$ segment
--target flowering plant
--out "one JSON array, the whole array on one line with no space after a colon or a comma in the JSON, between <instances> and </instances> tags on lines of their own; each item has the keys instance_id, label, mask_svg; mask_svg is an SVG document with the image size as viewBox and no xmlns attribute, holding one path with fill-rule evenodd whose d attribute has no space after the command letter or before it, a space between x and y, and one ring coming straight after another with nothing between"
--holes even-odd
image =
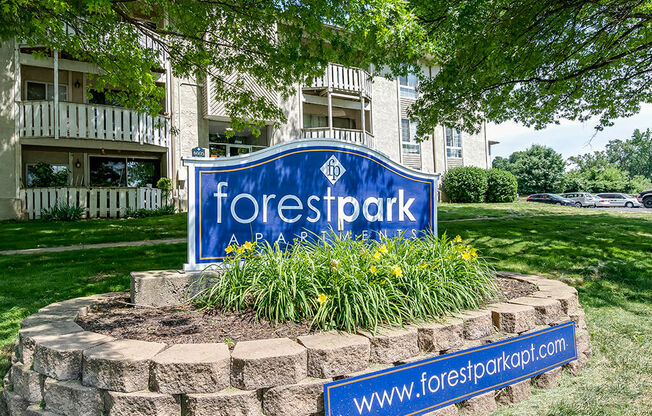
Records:
<instances>
[{"instance_id":1,"label":"flowering plant","mask_svg":"<svg viewBox=\"0 0 652 416\"><path fill-rule=\"evenodd\" d=\"M192 300L200 306L239 311L254 310L258 317L274 322L310 320L314 328L353 331L360 329L374 329L381 324L402 325L422 319L431 319L464 309L475 308L496 293L491 269L474 248L464 242L460 236L450 239L445 235L438 237L431 233L425 233L414 239L403 237L364 240L347 235L343 237L334 234L311 241L297 241L284 249L277 244L247 242L227 247L227 266L221 278L213 282Z\"/></svg>"}]
</instances>

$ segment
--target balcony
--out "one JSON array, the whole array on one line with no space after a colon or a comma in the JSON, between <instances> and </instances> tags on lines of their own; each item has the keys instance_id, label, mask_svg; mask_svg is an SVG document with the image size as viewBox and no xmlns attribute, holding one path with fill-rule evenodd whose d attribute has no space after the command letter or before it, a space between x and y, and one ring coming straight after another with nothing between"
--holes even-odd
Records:
<instances>
[{"instance_id":1,"label":"balcony","mask_svg":"<svg viewBox=\"0 0 652 416\"><path fill-rule=\"evenodd\" d=\"M352 129L334 128L330 129L326 127L322 128L302 128L302 138L322 138L339 140L351 142L364 145L371 148L374 148L374 137L371 133L360 130Z\"/></svg>"},{"instance_id":2,"label":"balcony","mask_svg":"<svg viewBox=\"0 0 652 416\"><path fill-rule=\"evenodd\" d=\"M167 147L169 142L170 130L170 124L168 119L162 116L153 117L147 114L141 114L134 110L118 107L105 105L70 103L66 102L60 103L56 112L53 101L24 101L19 103L19 131L20 137L55 137L55 115L58 116L58 137L66 138L106 140L139 143Z\"/></svg>"},{"instance_id":3,"label":"balcony","mask_svg":"<svg viewBox=\"0 0 652 416\"><path fill-rule=\"evenodd\" d=\"M360 95L368 99L371 99L371 76L365 71L361 69L352 67L347 67L337 64L329 64L323 76L313 78L311 85L305 85L303 89L326 90L336 93L340 93L359 96Z\"/></svg>"}]
</instances>

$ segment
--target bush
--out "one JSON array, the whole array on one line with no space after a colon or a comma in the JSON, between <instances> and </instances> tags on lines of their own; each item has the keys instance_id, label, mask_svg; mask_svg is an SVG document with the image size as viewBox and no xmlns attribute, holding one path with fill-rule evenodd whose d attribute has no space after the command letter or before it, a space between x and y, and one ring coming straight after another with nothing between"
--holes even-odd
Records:
<instances>
[{"instance_id":1,"label":"bush","mask_svg":"<svg viewBox=\"0 0 652 416\"><path fill-rule=\"evenodd\" d=\"M511 202L516 201L518 184L514 175L510 172L498 169L492 169L487 171L487 184L486 202Z\"/></svg>"},{"instance_id":2,"label":"bush","mask_svg":"<svg viewBox=\"0 0 652 416\"><path fill-rule=\"evenodd\" d=\"M446 194L451 202L458 202L469 203L484 202L487 189L487 174L485 170L477 167L459 167L449 170L444 176L442 185Z\"/></svg>"},{"instance_id":3,"label":"bush","mask_svg":"<svg viewBox=\"0 0 652 416\"><path fill-rule=\"evenodd\" d=\"M85 207L71 205L67 204L58 204L48 209L43 209L41 212L41 219L45 221L76 221L80 220L85 211Z\"/></svg>"},{"instance_id":4,"label":"bush","mask_svg":"<svg viewBox=\"0 0 652 416\"><path fill-rule=\"evenodd\" d=\"M157 182L156 187L162 191L163 200L167 203L168 200L171 192L172 186L171 180L170 179L166 177L161 177Z\"/></svg>"},{"instance_id":5,"label":"bush","mask_svg":"<svg viewBox=\"0 0 652 416\"><path fill-rule=\"evenodd\" d=\"M147 209L143 208L139 209L128 209L126 213L126 217L137 218L153 217L157 216L170 215L175 213L175 209L174 205L165 205L155 209Z\"/></svg>"},{"instance_id":6,"label":"bush","mask_svg":"<svg viewBox=\"0 0 652 416\"><path fill-rule=\"evenodd\" d=\"M491 270L485 261L479 258L475 249L463 243L459 236L452 240L444 236L440 238L427 232L421 239L384 238L379 241L367 241L331 235L316 242L296 242L284 252L277 244L245 242L242 246L231 245L227 249L224 272L219 278L205 273L196 284L198 288L204 288L192 300L197 306L230 311L254 310L258 317L274 322L309 320L315 329L337 329L352 332L362 328L373 330L380 324L402 325L422 319L431 319L464 309L477 307L495 293Z\"/></svg>"}]
</instances>

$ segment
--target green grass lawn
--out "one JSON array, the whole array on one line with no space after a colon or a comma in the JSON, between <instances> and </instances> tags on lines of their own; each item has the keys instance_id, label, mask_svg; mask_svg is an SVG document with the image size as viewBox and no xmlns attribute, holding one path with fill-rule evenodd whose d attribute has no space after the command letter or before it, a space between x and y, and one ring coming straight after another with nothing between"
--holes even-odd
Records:
<instances>
[{"instance_id":1,"label":"green grass lawn","mask_svg":"<svg viewBox=\"0 0 652 416\"><path fill-rule=\"evenodd\" d=\"M147 240L184 237L186 234L187 214L180 214L155 217L131 219L96 219L73 222L45 222L36 220L22 221L0 221L0 251L22 249L114 242Z\"/></svg>"},{"instance_id":2,"label":"green grass lawn","mask_svg":"<svg viewBox=\"0 0 652 416\"><path fill-rule=\"evenodd\" d=\"M541 274L567 282L578 289L581 302L586 311L594 357L579 377L566 376L560 387L549 391L535 390L532 397L520 404L500 409L496 415L652 415L652 215L640 212L620 213L609 211L558 207L520 202L513 204L440 204L440 231L452 235L460 235L474 244L496 269ZM101 250L89 250L41 255L0 256L0 377L8 369L10 346L15 342L20 320L51 302L89 294L129 289L129 271L152 269L179 268L185 262L185 244L175 244ZM36 245L49 246L175 237L185 236L185 215L135 220L95 220L78 223L0 222L0 249L32 248ZM451 221L460 218L474 221Z\"/></svg>"},{"instance_id":3,"label":"green grass lawn","mask_svg":"<svg viewBox=\"0 0 652 416\"><path fill-rule=\"evenodd\" d=\"M652 214L623 215L606 212L597 215L584 209L580 214L530 217L442 223L439 230L468 239L500 270L540 274L565 281L578 289L580 301L587 313L587 319L594 356L587 367L579 377L566 376L561 387L549 391L539 390L528 400L515 406L500 409L497 415L637 415L652 414Z\"/></svg>"}]
</instances>

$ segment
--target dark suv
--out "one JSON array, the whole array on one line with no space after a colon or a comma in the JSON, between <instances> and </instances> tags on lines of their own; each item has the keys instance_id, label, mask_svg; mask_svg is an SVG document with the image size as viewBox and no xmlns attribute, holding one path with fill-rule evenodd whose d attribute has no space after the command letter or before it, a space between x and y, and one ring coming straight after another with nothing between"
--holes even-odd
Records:
<instances>
[{"instance_id":1,"label":"dark suv","mask_svg":"<svg viewBox=\"0 0 652 416\"><path fill-rule=\"evenodd\" d=\"M558 195L550 193L542 193L538 194L534 194L527 197L526 202L535 202L553 204L560 205L573 206L575 202L570 200L571 199L564 198Z\"/></svg>"},{"instance_id":2,"label":"dark suv","mask_svg":"<svg viewBox=\"0 0 652 416\"><path fill-rule=\"evenodd\" d=\"M652 190L648 190L650 191L645 191L640 193L637 197L639 201L643 204L645 208L652 208Z\"/></svg>"}]
</instances>

